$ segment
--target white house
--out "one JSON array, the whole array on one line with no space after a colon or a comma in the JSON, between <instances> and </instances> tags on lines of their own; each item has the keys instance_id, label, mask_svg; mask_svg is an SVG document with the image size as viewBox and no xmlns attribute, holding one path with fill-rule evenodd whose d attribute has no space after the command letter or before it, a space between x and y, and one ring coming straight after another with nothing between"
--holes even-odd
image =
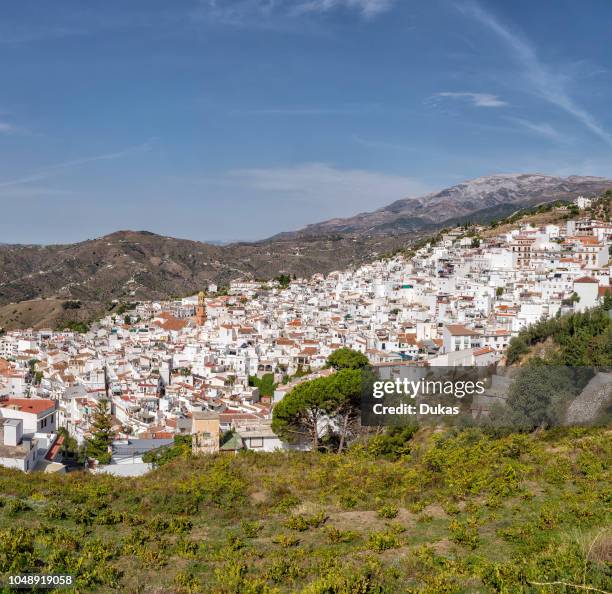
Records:
<instances>
[{"instance_id":1,"label":"white house","mask_svg":"<svg viewBox=\"0 0 612 594\"><path fill-rule=\"evenodd\" d=\"M56 407L54 401L43 399L5 398L0 401L0 465L21 470L25 472L33 470L39 462L43 461L49 450L55 441Z\"/></svg>"},{"instance_id":2,"label":"white house","mask_svg":"<svg viewBox=\"0 0 612 594\"><path fill-rule=\"evenodd\" d=\"M452 352L460 350L469 349L473 346L472 342L477 343L478 333L460 324L449 324L444 327L443 334L443 340L444 352Z\"/></svg>"},{"instance_id":3,"label":"white house","mask_svg":"<svg viewBox=\"0 0 612 594\"><path fill-rule=\"evenodd\" d=\"M580 209L583 210L583 209L591 207L592 204L592 200L583 196L579 196L574 200L574 204Z\"/></svg>"},{"instance_id":4,"label":"white house","mask_svg":"<svg viewBox=\"0 0 612 594\"><path fill-rule=\"evenodd\" d=\"M575 306L576 311L582 312L589 308L595 307L597 303L599 291L599 284L597 280L586 276L575 280L573 284L573 288L579 299Z\"/></svg>"},{"instance_id":5,"label":"white house","mask_svg":"<svg viewBox=\"0 0 612 594\"><path fill-rule=\"evenodd\" d=\"M237 435L241 438L245 448L257 451L269 452L285 448L283 443L277 435L271 430L271 421L266 420L262 420L256 423L252 422L245 425L237 424L235 430Z\"/></svg>"}]
</instances>

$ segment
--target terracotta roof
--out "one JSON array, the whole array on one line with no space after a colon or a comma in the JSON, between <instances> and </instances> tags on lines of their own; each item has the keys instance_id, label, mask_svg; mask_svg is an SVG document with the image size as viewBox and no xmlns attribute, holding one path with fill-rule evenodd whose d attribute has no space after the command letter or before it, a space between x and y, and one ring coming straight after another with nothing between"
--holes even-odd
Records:
<instances>
[{"instance_id":1,"label":"terracotta roof","mask_svg":"<svg viewBox=\"0 0 612 594\"><path fill-rule=\"evenodd\" d=\"M398 338L399 342L403 344L417 345L416 335L412 334L400 334Z\"/></svg>"},{"instance_id":2,"label":"terracotta roof","mask_svg":"<svg viewBox=\"0 0 612 594\"><path fill-rule=\"evenodd\" d=\"M55 409L55 401L48 399L11 398L0 401L0 408L5 408L33 414L39 414L51 409Z\"/></svg>"},{"instance_id":3,"label":"terracotta roof","mask_svg":"<svg viewBox=\"0 0 612 594\"><path fill-rule=\"evenodd\" d=\"M600 284L597 280L590 277L585 276L575 280L574 283L579 283L584 284L588 283L593 284Z\"/></svg>"},{"instance_id":4,"label":"terracotta roof","mask_svg":"<svg viewBox=\"0 0 612 594\"><path fill-rule=\"evenodd\" d=\"M576 236L572 237L568 237L565 243L574 242L579 242L585 245L598 245L599 241L596 237L590 236Z\"/></svg>"},{"instance_id":5,"label":"terracotta roof","mask_svg":"<svg viewBox=\"0 0 612 594\"><path fill-rule=\"evenodd\" d=\"M318 349L315 347L306 347L298 354L303 355L314 355L318 354Z\"/></svg>"},{"instance_id":6,"label":"terracotta roof","mask_svg":"<svg viewBox=\"0 0 612 594\"><path fill-rule=\"evenodd\" d=\"M482 348L476 349L474 352L474 356L479 356L490 353L494 353L496 351L490 347L484 347Z\"/></svg>"},{"instance_id":7,"label":"terracotta roof","mask_svg":"<svg viewBox=\"0 0 612 594\"><path fill-rule=\"evenodd\" d=\"M179 319L165 312L161 312L166 315L159 315L166 321L162 322L156 321L154 324L161 328L168 331L177 331L181 330L186 327L188 322L184 320Z\"/></svg>"},{"instance_id":8,"label":"terracotta roof","mask_svg":"<svg viewBox=\"0 0 612 594\"><path fill-rule=\"evenodd\" d=\"M56 440L52 447L50 449L45 457L47 460L52 461L57 455L64 441L64 436L60 435Z\"/></svg>"},{"instance_id":9,"label":"terracotta roof","mask_svg":"<svg viewBox=\"0 0 612 594\"><path fill-rule=\"evenodd\" d=\"M474 331L460 324L451 324L446 326L446 328L452 336L476 336L479 334Z\"/></svg>"}]
</instances>

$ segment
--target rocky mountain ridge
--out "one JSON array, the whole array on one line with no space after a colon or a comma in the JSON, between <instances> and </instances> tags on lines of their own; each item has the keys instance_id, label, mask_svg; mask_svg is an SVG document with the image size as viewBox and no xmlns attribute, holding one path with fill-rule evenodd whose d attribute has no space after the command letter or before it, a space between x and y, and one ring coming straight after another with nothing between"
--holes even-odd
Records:
<instances>
[{"instance_id":1,"label":"rocky mountain ridge","mask_svg":"<svg viewBox=\"0 0 612 594\"><path fill-rule=\"evenodd\" d=\"M308 226L296 232L280 234L280 237L315 235L323 233L363 233L390 234L405 233L447 225L472 219L490 219L506 216L518 208L559 199L573 199L580 195L597 194L612 187L612 179L586 176L557 177L540 174L501 174L473 179L422 197L401 199L372 212L361 213L351 217L333 219Z\"/></svg>"}]
</instances>

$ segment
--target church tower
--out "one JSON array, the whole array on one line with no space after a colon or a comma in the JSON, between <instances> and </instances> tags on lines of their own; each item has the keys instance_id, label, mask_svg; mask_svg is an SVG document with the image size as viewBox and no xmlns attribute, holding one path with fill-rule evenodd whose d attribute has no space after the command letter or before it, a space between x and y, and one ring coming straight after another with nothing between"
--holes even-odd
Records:
<instances>
[{"instance_id":1,"label":"church tower","mask_svg":"<svg viewBox=\"0 0 612 594\"><path fill-rule=\"evenodd\" d=\"M196 308L196 324L199 326L204 326L207 318L206 311L205 298L205 294L202 290L198 295L198 304Z\"/></svg>"}]
</instances>

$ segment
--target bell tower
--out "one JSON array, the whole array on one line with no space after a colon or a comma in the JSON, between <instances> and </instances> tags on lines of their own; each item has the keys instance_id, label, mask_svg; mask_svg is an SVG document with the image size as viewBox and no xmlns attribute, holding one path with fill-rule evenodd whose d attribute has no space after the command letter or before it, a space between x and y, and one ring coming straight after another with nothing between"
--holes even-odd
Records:
<instances>
[{"instance_id":1,"label":"bell tower","mask_svg":"<svg viewBox=\"0 0 612 594\"><path fill-rule=\"evenodd\" d=\"M198 303L196 309L196 324L199 326L204 326L207 318L206 311L205 298L205 294L202 290L198 295Z\"/></svg>"}]
</instances>

